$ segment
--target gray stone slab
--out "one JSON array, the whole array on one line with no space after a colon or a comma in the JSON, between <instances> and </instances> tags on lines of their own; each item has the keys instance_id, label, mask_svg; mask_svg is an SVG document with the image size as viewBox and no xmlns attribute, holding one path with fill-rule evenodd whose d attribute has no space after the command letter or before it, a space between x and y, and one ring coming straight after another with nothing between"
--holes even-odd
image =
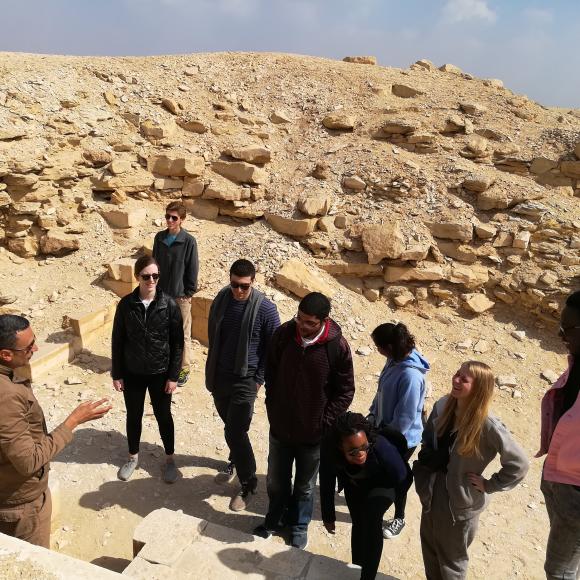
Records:
<instances>
[{"instance_id":1,"label":"gray stone slab","mask_svg":"<svg viewBox=\"0 0 580 580\"><path fill-rule=\"evenodd\" d=\"M237 544L252 543L261 539L247 533L231 528L209 522L200 533L199 538L201 542L209 544L214 543L218 543L219 545L228 544Z\"/></svg>"},{"instance_id":2,"label":"gray stone slab","mask_svg":"<svg viewBox=\"0 0 580 580\"><path fill-rule=\"evenodd\" d=\"M258 564L258 569L293 578L299 578L303 573L309 561L313 556L308 552L273 542L256 542L256 552L262 556L262 560Z\"/></svg>"},{"instance_id":3,"label":"gray stone slab","mask_svg":"<svg viewBox=\"0 0 580 580\"><path fill-rule=\"evenodd\" d=\"M172 580L175 576L175 571L170 567L149 562L137 556L123 572L123 576L133 578L136 580Z\"/></svg>"},{"instance_id":4,"label":"gray stone slab","mask_svg":"<svg viewBox=\"0 0 580 580\"><path fill-rule=\"evenodd\" d=\"M135 530L133 538L134 555L138 554L143 558L155 563L171 565L179 556L184 549L198 538L207 525L207 521L184 514L180 511L176 512L165 508L161 508L150 513L141 521Z\"/></svg>"},{"instance_id":5,"label":"gray stone slab","mask_svg":"<svg viewBox=\"0 0 580 580\"><path fill-rule=\"evenodd\" d=\"M226 546L215 543L205 543L200 541L195 543L185 550L179 560L173 568L175 574L174 578L182 578L182 574L188 574L192 578L200 579L213 578L221 580L237 580L241 577L245 580L273 580L271 574L261 573L256 567L257 558L261 558L248 549L231 545Z\"/></svg>"}]
</instances>

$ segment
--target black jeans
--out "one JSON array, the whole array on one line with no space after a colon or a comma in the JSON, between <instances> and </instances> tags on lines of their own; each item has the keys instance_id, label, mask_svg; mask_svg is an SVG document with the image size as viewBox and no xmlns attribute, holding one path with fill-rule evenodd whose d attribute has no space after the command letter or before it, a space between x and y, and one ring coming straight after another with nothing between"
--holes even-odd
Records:
<instances>
[{"instance_id":1,"label":"black jeans","mask_svg":"<svg viewBox=\"0 0 580 580\"><path fill-rule=\"evenodd\" d=\"M139 450L146 392L149 391L152 406L166 454L171 456L174 452L174 425L171 410L171 395L164 392L167 375L133 375L127 374L124 378L124 387L123 394L127 413L126 424L127 436L130 454L137 454Z\"/></svg>"},{"instance_id":2,"label":"black jeans","mask_svg":"<svg viewBox=\"0 0 580 580\"><path fill-rule=\"evenodd\" d=\"M407 493L412 483L412 472L409 472L410 476L410 480L406 481L401 484L401 487L396 490L395 505L395 511L394 518L405 519L405 512L407 497ZM409 460L417 447L409 448L403 457L404 461L408 463Z\"/></svg>"},{"instance_id":3,"label":"black jeans","mask_svg":"<svg viewBox=\"0 0 580 580\"><path fill-rule=\"evenodd\" d=\"M218 388L212 393L216 409L224 424L225 439L230 451L229 460L234 463L239 481L243 484L249 483L256 478L256 461L248 433L252 419L257 391L254 377L238 377L224 378L218 376Z\"/></svg>"},{"instance_id":4,"label":"black jeans","mask_svg":"<svg viewBox=\"0 0 580 580\"><path fill-rule=\"evenodd\" d=\"M352 522L351 540L352 562L362 567L360 580L374 580L377 573L382 553L383 546L382 523L384 514L393 502L395 495L395 490L377 487L366 491L350 485L345 488L345 498L350 514Z\"/></svg>"}]
</instances>

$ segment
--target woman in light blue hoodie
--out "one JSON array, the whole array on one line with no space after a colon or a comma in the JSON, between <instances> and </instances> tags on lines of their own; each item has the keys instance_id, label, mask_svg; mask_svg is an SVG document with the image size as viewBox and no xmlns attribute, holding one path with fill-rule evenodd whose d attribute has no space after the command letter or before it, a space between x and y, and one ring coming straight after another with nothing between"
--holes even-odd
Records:
<instances>
[{"instance_id":1,"label":"woman in light blue hoodie","mask_svg":"<svg viewBox=\"0 0 580 580\"><path fill-rule=\"evenodd\" d=\"M406 438L408 450L404 458L408 461L421 441L423 429L423 410L426 388L425 374L429 369L429 362L415 349L415 340L404 324L385 323L375 328L371 336L379 352L388 359L379 379L378 390L370 409L371 417L377 428L387 426L401 432ZM394 518L385 523L383 534L386 539L398 536L405 525L405 510L407 493L406 489L401 489L396 498Z\"/></svg>"}]
</instances>

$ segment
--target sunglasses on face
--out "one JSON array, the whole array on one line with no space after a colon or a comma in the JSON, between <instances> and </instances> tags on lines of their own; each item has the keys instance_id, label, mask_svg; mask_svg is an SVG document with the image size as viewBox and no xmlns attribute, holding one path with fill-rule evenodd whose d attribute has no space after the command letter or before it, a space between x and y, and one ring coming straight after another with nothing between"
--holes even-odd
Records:
<instances>
[{"instance_id":1,"label":"sunglasses on face","mask_svg":"<svg viewBox=\"0 0 580 580\"><path fill-rule=\"evenodd\" d=\"M232 289L240 289L243 291L247 291L250 289L251 285L250 283L239 283L231 281L230 285Z\"/></svg>"},{"instance_id":2,"label":"sunglasses on face","mask_svg":"<svg viewBox=\"0 0 580 580\"><path fill-rule=\"evenodd\" d=\"M347 452L347 455L354 457L358 456L360 453L364 453L368 452L370 448L370 444L366 444L360 447L352 449Z\"/></svg>"},{"instance_id":3,"label":"sunglasses on face","mask_svg":"<svg viewBox=\"0 0 580 580\"><path fill-rule=\"evenodd\" d=\"M159 279L159 275L158 273L155 273L151 274L142 274L141 273L140 278L145 281L149 281L151 279L155 281L156 281Z\"/></svg>"},{"instance_id":4,"label":"sunglasses on face","mask_svg":"<svg viewBox=\"0 0 580 580\"><path fill-rule=\"evenodd\" d=\"M166 214L164 218L168 221L177 221L180 219L179 216L174 215L170 214Z\"/></svg>"},{"instance_id":5,"label":"sunglasses on face","mask_svg":"<svg viewBox=\"0 0 580 580\"><path fill-rule=\"evenodd\" d=\"M27 346L23 348L15 349L17 348L10 348L6 347L5 350L9 350L13 352L24 352L25 354L29 354L33 349L35 345L36 341L35 335L31 343Z\"/></svg>"}]
</instances>

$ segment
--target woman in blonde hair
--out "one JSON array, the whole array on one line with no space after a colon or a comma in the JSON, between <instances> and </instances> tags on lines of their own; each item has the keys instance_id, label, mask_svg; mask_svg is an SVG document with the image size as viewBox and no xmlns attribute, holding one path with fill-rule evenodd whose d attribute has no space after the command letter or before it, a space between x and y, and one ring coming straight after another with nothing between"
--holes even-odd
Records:
<instances>
[{"instance_id":1,"label":"woman in blonde hair","mask_svg":"<svg viewBox=\"0 0 580 580\"><path fill-rule=\"evenodd\" d=\"M458 580L466 577L468 564L468 549L477 531L479 515L487 505L487 494L513 489L524 477L528 469L528 461L523 451L513 439L505 426L496 418L488 414L494 388L494 375L487 365L474 361L464 362L453 377L451 392L436 402L424 430L421 451L413 466L416 489L422 504L420 536L425 570L427 579ZM502 468L487 479L481 474L498 453Z\"/></svg>"}]
</instances>

